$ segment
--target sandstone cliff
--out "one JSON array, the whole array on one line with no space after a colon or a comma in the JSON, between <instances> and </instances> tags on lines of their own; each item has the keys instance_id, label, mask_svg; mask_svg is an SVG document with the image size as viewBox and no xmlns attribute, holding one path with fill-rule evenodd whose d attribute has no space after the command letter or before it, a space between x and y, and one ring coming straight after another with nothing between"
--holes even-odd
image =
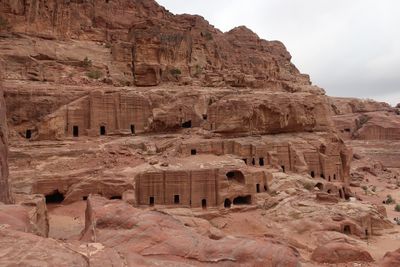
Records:
<instances>
[{"instance_id":1,"label":"sandstone cliff","mask_svg":"<svg viewBox=\"0 0 400 267\"><path fill-rule=\"evenodd\" d=\"M120 85L134 84L138 86L153 86L165 82L175 82L210 86L261 87L273 90L298 91L302 87L317 90L321 89L311 87L309 77L300 73L290 61L291 57L283 44L277 41L266 41L259 38L255 33L243 26L222 34L200 16L184 15L173 15L152 0L74 1L39 0L28 2L20 0L5 0L0 3L0 13L3 24L3 37L1 41L1 58L6 67L6 79L42 81L55 81L63 83L78 82L88 69L104 82ZM83 62L86 57L89 61Z\"/></svg>"}]
</instances>

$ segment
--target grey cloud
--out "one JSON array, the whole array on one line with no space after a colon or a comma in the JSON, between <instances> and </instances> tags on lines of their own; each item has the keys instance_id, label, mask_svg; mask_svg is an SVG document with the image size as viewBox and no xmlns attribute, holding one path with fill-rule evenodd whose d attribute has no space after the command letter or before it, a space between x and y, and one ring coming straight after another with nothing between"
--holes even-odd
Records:
<instances>
[{"instance_id":1,"label":"grey cloud","mask_svg":"<svg viewBox=\"0 0 400 267\"><path fill-rule=\"evenodd\" d=\"M326 90L329 95L340 96L351 96L365 98L374 98L387 101L392 104L400 102L400 19L398 12L400 8L400 1L394 0L302 0L217 0L158 0L159 3L174 13L180 14L185 13L202 15L212 24L224 32L238 25L246 25L258 34L262 38L269 40L279 40L284 43L293 57L294 64L304 73L310 74L313 82Z\"/></svg>"}]
</instances>

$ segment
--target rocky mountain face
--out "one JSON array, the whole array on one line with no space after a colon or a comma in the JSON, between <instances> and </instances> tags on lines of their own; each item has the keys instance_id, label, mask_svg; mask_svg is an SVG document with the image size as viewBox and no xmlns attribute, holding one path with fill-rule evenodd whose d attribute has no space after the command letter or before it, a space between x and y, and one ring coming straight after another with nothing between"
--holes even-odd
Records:
<instances>
[{"instance_id":1,"label":"rocky mountain face","mask_svg":"<svg viewBox=\"0 0 400 267\"><path fill-rule=\"evenodd\" d=\"M311 90L320 90L310 86L309 76L301 74L290 61L291 57L282 43L275 41L266 41L259 38L255 33L243 26L222 34L200 16L182 15L174 16L154 1L150 0L75 1L41 0L28 2L20 0L5 0L0 3L1 17L4 30L14 32L7 38L2 38L2 58L5 65L7 79L50 81L69 83L78 82L82 67L88 67L89 61L82 62L86 57L92 63L91 70L105 82L120 85L154 86L167 82L173 82L218 87L224 86L260 88L267 86L275 90L300 91L302 86Z\"/></svg>"},{"instance_id":2,"label":"rocky mountain face","mask_svg":"<svg viewBox=\"0 0 400 267\"><path fill-rule=\"evenodd\" d=\"M0 66L5 102L0 100L1 166L0 202L10 203L12 193L15 205L0 205L0 265L35 265L102 266L106 265L137 266L319 266L326 263L344 265L358 262L372 267L380 260L391 263L397 252L385 256L380 242L392 244L392 234L398 230L392 222L395 214L382 204L381 196L394 193L398 187L395 142L389 159L388 149L378 154L372 143L399 140L398 110L382 103L353 99L329 98L291 63L291 56L281 42L261 40L255 33L243 26L224 33L215 28L200 16L174 15L151 0L0 0ZM7 141L9 145L10 190L7 185Z\"/></svg>"}]
</instances>

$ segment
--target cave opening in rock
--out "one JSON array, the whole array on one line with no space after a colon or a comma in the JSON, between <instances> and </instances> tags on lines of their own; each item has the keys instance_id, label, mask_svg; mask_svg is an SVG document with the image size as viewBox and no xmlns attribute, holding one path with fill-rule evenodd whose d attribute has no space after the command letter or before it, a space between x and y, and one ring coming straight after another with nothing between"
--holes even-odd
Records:
<instances>
[{"instance_id":1,"label":"cave opening in rock","mask_svg":"<svg viewBox=\"0 0 400 267\"><path fill-rule=\"evenodd\" d=\"M256 192L259 193L260 193L260 184L256 184Z\"/></svg>"},{"instance_id":2,"label":"cave opening in rock","mask_svg":"<svg viewBox=\"0 0 400 267\"><path fill-rule=\"evenodd\" d=\"M26 133L25 135L26 139L30 139L32 136L32 132L29 128L28 130L27 128Z\"/></svg>"},{"instance_id":3,"label":"cave opening in rock","mask_svg":"<svg viewBox=\"0 0 400 267\"><path fill-rule=\"evenodd\" d=\"M233 204L236 205L246 205L251 204L251 195L246 195L248 196L241 196L237 197L233 200Z\"/></svg>"},{"instance_id":4,"label":"cave opening in rock","mask_svg":"<svg viewBox=\"0 0 400 267\"><path fill-rule=\"evenodd\" d=\"M187 122L182 123L182 128L191 128L192 126L192 122L190 119L189 121L185 121Z\"/></svg>"},{"instance_id":5,"label":"cave opening in rock","mask_svg":"<svg viewBox=\"0 0 400 267\"><path fill-rule=\"evenodd\" d=\"M196 155L197 154L197 150L195 149L191 149L191 155Z\"/></svg>"},{"instance_id":6,"label":"cave opening in rock","mask_svg":"<svg viewBox=\"0 0 400 267\"><path fill-rule=\"evenodd\" d=\"M133 124L130 125L131 133L134 134L135 134L135 125Z\"/></svg>"},{"instance_id":7,"label":"cave opening in rock","mask_svg":"<svg viewBox=\"0 0 400 267\"><path fill-rule=\"evenodd\" d=\"M174 204L179 204L180 202L180 196L178 195L174 195Z\"/></svg>"},{"instance_id":8,"label":"cave opening in rock","mask_svg":"<svg viewBox=\"0 0 400 267\"><path fill-rule=\"evenodd\" d=\"M203 120L207 120L208 117L207 114L203 114L203 116L202 114Z\"/></svg>"},{"instance_id":9,"label":"cave opening in rock","mask_svg":"<svg viewBox=\"0 0 400 267\"><path fill-rule=\"evenodd\" d=\"M339 193L340 198L343 198L343 193L341 189L340 188Z\"/></svg>"},{"instance_id":10,"label":"cave opening in rock","mask_svg":"<svg viewBox=\"0 0 400 267\"><path fill-rule=\"evenodd\" d=\"M260 166L264 166L264 158L259 158L259 164Z\"/></svg>"},{"instance_id":11,"label":"cave opening in rock","mask_svg":"<svg viewBox=\"0 0 400 267\"><path fill-rule=\"evenodd\" d=\"M155 198L153 197L149 197L149 204L150 206L154 206L155 202Z\"/></svg>"},{"instance_id":12,"label":"cave opening in rock","mask_svg":"<svg viewBox=\"0 0 400 267\"><path fill-rule=\"evenodd\" d=\"M336 174L334 174L333 177L334 180L336 180Z\"/></svg>"},{"instance_id":13,"label":"cave opening in rock","mask_svg":"<svg viewBox=\"0 0 400 267\"><path fill-rule=\"evenodd\" d=\"M205 209L207 208L207 200L206 199L202 199L202 203L201 201L202 205L202 208Z\"/></svg>"},{"instance_id":14,"label":"cave opening in rock","mask_svg":"<svg viewBox=\"0 0 400 267\"><path fill-rule=\"evenodd\" d=\"M310 174L312 178L315 178L315 172L313 171L312 170Z\"/></svg>"},{"instance_id":15,"label":"cave opening in rock","mask_svg":"<svg viewBox=\"0 0 400 267\"><path fill-rule=\"evenodd\" d=\"M122 200L122 196L120 195L114 195L116 196L111 196L110 199L113 200L117 199Z\"/></svg>"},{"instance_id":16,"label":"cave opening in rock","mask_svg":"<svg viewBox=\"0 0 400 267\"><path fill-rule=\"evenodd\" d=\"M283 164L281 167L283 172L285 173L285 166Z\"/></svg>"},{"instance_id":17,"label":"cave opening in rock","mask_svg":"<svg viewBox=\"0 0 400 267\"><path fill-rule=\"evenodd\" d=\"M243 160L247 166L247 159L243 159Z\"/></svg>"},{"instance_id":18,"label":"cave opening in rock","mask_svg":"<svg viewBox=\"0 0 400 267\"><path fill-rule=\"evenodd\" d=\"M230 208L232 203L231 204L231 200L229 199L225 199L224 203L224 207L226 208Z\"/></svg>"},{"instance_id":19,"label":"cave opening in rock","mask_svg":"<svg viewBox=\"0 0 400 267\"><path fill-rule=\"evenodd\" d=\"M243 173L240 171L228 171L230 172L226 173L226 177L227 177L229 181L236 181L236 182L244 184L245 183L245 179Z\"/></svg>"},{"instance_id":20,"label":"cave opening in rock","mask_svg":"<svg viewBox=\"0 0 400 267\"><path fill-rule=\"evenodd\" d=\"M100 126L100 135L106 135L106 127L104 126Z\"/></svg>"},{"instance_id":21,"label":"cave opening in rock","mask_svg":"<svg viewBox=\"0 0 400 267\"><path fill-rule=\"evenodd\" d=\"M322 183L318 183L313 187L317 187L320 191L324 191L323 190L324 187Z\"/></svg>"},{"instance_id":22,"label":"cave opening in rock","mask_svg":"<svg viewBox=\"0 0 400 267\"><path fill-rule=\"evenodd\" d=\"M253 158L252 160L252 164L254 167L255 163L255 158Z\"/></svg>"},{"instance_id":23,"label":"cave opening in rock","mask_svg":"<svg viewBox=\"0 0 400 267\"><path fill-rule=\"evenodd\" d=\"M88 198L88 196L83 196L82 198L85 202Z\"/></svg>"},{"instance_id":24,"label":"cave opening in rock","mask_svg":"<svg viewBox=\"0 0 400 267\"><path fill-rule=\"evenodd\" d=\"M265 192L268 191L268 188L265 184L264 186L264 190Z\"/></svg>"},{"instance_id":25,"label":"cave opening in rock","mask_svg":"<svg viewBox=\"0 0 400 267\"><path fill-rule=\"evenodd\" d=\"M365 236L367 236L368 238L369 234L368 229L365 229Z\"/></svg>"},{"instance_id":26,"label":"cave opening in rock","mask_svg":"<svg viewBox=\"0 0 400 267\"><path fill-rule=\"evenodd\" d=\"M347 235L350 235L351 233L351 229L349 225L345 225L343 229L343 233Z\"/></svg>"},{"instance_id":27,"label":"cave opening in rock","mask_svg":"<svg viewBox=\"0 0 400 267\"><path fill-rule=\"evenodd\" d=\"M54 192L45 196L46 202L46 203L51 204L58 203L62 203L64 199L64 195L62 194L57 190L54 191Z\"/></svg>"},{"instance_id":28,"label":"cave opening in rock","mask_svg":"<svg viewBox=\"0 0 400 267\"><path fill-rule=\"evenodd\" d=\"M330 189L326 191L328 192L326 193L331 194L331 190Z\"/></svg>"},{"instance_id":29,"label":"cave opening in rock","mask_svg":"<svg viewBox=\"0 0 400 267\"><path fill-rule=\"evenodd\" d=\"M321 173L320 176L321 178L325 179L325 177L323 173Z\"/></svg>"},{"instance_id":30,"label":"cave opening in rock","mask_svg":"<svg viewBox=\"0 0 400 267\"><path fill-rule=\"evenodd\" d=\"M73 127L73 137L79 137L79 127L75 125Z\"/></svg>"}]
</instances>

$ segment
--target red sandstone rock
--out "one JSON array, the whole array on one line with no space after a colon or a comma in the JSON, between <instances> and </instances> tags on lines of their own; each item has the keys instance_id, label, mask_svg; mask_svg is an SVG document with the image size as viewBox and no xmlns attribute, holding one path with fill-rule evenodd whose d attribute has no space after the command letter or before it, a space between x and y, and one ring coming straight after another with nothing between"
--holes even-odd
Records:
<instances>
[{"instance_id":1,"label":"red sandstone rock","mask_svg":"<svg viewBox=\"0 0 400 267\"><path fill-rule=\"evenodd\" d=\"M400 266L400 249L396 249L398 250L391 252L387 252L381 262L379 266L384 267L389 267Z\"/></svg>"},{"instance_id":2,"label":"red sandstone rock","mask_svg":"<svg viewBox=\"0 0 400 267\"><path fill-rule=\"evenodd\" d=\"M144 256L165 259L176 257L186 260L195 264L204 265L212 263L217 263L222 266L256 265L269 266L295 266L299 264L296 251L285 246L268 239L252 240L235 237L227 237L216 241L200 235L169 215L153 211L142 211L134 208L121 201L110 201L97 196L89 196L86 214L87 220L82 240L100 242L107 247L112 247L122 254L127 256L131 253L138 253Z\"/></svg>"},{"instance_id":3,"label":"red sandstone rock","mask_svg":"<svg viewBox=\"0 0 400 267\"><path fill-rule=\"evenodd\" d=\"M370 254L368 252L361 249L353 245L347 243L339 242L331 242L325 245L317 247L311 255L311 259L319 263L330 263L334 264L358 261L363 262L370 262L374 261Z\"/></svg>"},{"instance_id":4,"label":"red sandstone rock","mask_svg":"<svg viewBox=\"0 0 400 267\"><path fill-rule=\"evenodd\" d=\"M6 108L4 99L3 94L3 90L1 82L0 85L0 201L7 204L12 202L12 198L9 186L8 179L9 172L8 171L8 163L7 159L8 155L8 130L6 119ZM1 73L0 71L0 82L1 80Z\"/></svg>"}]
</instances>

